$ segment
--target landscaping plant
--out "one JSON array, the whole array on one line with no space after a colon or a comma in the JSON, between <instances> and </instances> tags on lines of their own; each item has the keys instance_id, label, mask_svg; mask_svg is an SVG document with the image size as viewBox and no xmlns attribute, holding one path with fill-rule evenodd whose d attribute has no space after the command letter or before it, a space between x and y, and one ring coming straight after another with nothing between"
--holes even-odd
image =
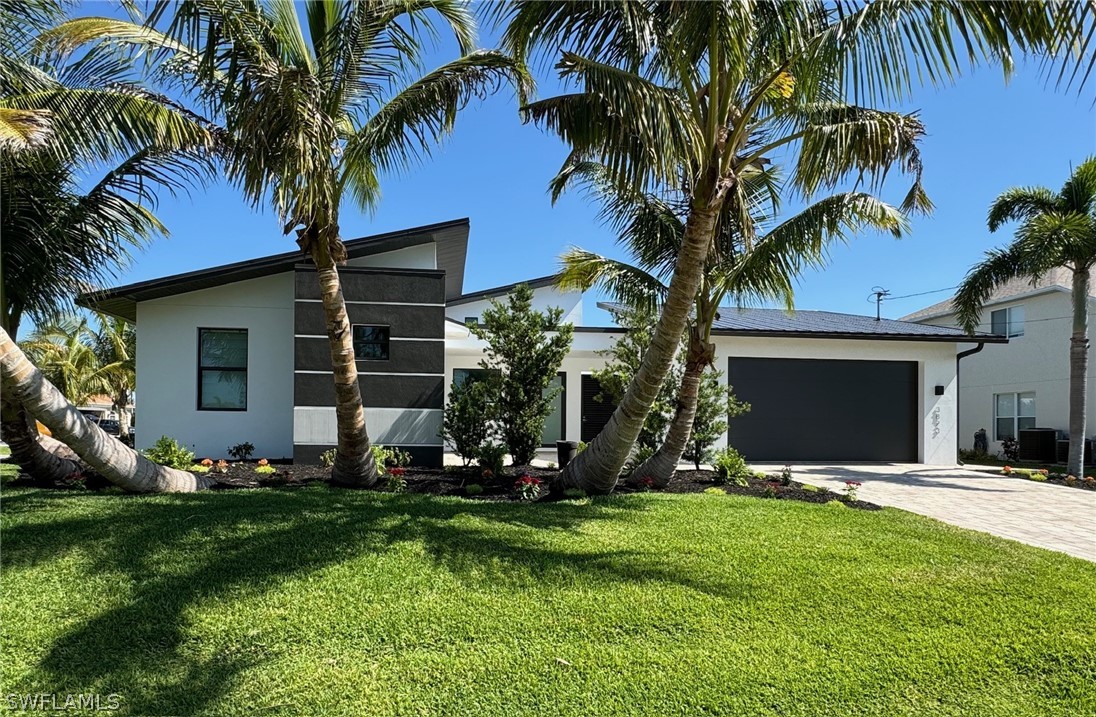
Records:
<instances>
[{"instance_id":1,"label":"landscaping plant","mask_svg":"<svg viewBox=\"0 0 1096 717\"><path fill-rule=\"evenodd\" d=\"M491 416L494 404L488 399L488 386L483 381L467 380L459 384L455 383L451 387L443 415L443 422L441 436L462 460L466 468L480 457L480 449L493 435L493 423Z\"/></svg>"},{"instance_id":2,"label":"landscaping plant","mask_svg":"<svg viewBox=\"0 0 1096 717\"><path fill-rule=\"evenodd\" d=\"M507 448L514 465L527 465L533 460L540 445L546 419L552 410L554 399L563 389L550 387L571 347L573 325L562 323L563 311L556 306L540 311L533 308L533 289L527 284L519 284L508 295L505 302L492 301L477 324L469 325L469 330L486 344L480 366L490 374L484 379L500 435Z\"/></svg>"},{"instance_id":3,"label":"landscaping plant","mask_svg":"<svg viewBox=\"0 0 1096 717\"><path fill-rule=\"evenodd\" d=\"M149 449L144 450L144 455L150 460L162 465L181 470L187 470L193 462L195 454L183 446L177 441L167 436L162 436Z\"/></svg>"},{"instance_id":4,"label":"landscaping plant","mask_svg":"<svg viewBox=\"0 0 1096 717\"><path fill-rule=\"evenodd\" d=\"M514 482L514 488L521 500L525 500L530 501L535 500L541 495L542 481L538 478L527 475L522 475Z\"/></svg>"},{"instance_id":5,"label":"landscaping plant","mask_svg":"<svg viewBox=\"0 0 1096 717\"><path fill-rule=\"evenodd\" d=\"M733 447L726 447L716 454L712 464L717 485L722 485L732 482L738 485L747 485L746 479L751 473L743 456Z\"/></svg>"}]
</instances>

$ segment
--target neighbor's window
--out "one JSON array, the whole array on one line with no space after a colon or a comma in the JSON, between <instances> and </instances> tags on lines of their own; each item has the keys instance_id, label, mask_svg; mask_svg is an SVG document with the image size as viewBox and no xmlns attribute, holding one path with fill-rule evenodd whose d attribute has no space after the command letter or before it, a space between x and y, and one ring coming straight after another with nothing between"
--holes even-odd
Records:
<instances>
[{"instance_id":1,"label":"neighbor's window","mask_svg":"<svg viewBox=\"0 0 1096 717\"><path fill-rule=\"evenodd\" d=\"M1020 337L1024 335L1024 306L1016 306L991 312L991 333L1006 336L1010 338Z\"/></svg>"},{"instance_id":2,"label":"neighbor's window","mask_svg":"<svg viewBox=\"0 0 1096 717\"><path fill-rule=\"evenodd\" d=\"M453 386L460 386L469 381L485 381L493 375L500 372L496 369L488 369L478 368L468 369L456 368L453 372Z\"/></svg>"},{"instance_id":3,"label":"neighbor's window","mask_svg":"<svg viewBox=\"0 0 1096 717\"><path fill-rule=\"evenodd\" d=\"M354 351L356 360L389 360L390 326L364 325L353 325L352 330Z\"/></svg>"},{"instance_id":4,"label":"neighbor's window","mask_svg":"<svg viewBox=\"0 0 1096 717\"><path fill-rule=\"evenodd\" d=\"M211 329L199 328L199 341L198 410L215 410L238 411L246 410L247 402L248 333L246 329Z\"/></svg>"},{"instance_id":5,"label":"neighbor's window","mask_svg":"<svg viewBox=\"0 0 1096 717\"><path fill-rule=\"evenodd\" d=\"M999 441L1008 437L1017 438L1021 429L1035 428L1036 420L1035 392L1024 392L1022 393L995 394L995 434L994 439Z\"/></svg>"},{"instance_id":6,"label":"neighbor's window","mask_svg":"<svg viewBox=\"0 0 1096 717\"><path fill-rule=\"evenodd\" d=\"M464 322L467 326L473 326L479 324L479 318L476 316L466 316Z\"/></svg>"}]
</instances>

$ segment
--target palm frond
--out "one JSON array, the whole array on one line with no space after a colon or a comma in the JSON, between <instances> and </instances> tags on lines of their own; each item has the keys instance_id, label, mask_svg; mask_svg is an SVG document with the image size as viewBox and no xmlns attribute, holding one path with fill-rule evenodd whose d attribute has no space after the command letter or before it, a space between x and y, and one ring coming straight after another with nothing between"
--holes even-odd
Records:
<instances>
[{"instance_id":1,"label":"palm frond","mask_svg":"<svg viewBox=\"0 0 1096 717\"><path fill-rule=\"evenodd\" d=\"M1036 275L1039 267L1033 264L1029 253L1014 245L1006 248L987 251L985 259L970 270L957 290L952 302L958 323L969 333L973 334L978 327L983 306L997 288L1009 281L1019 278L1030 278Z\"/></svg>"},{"instance_id":2,"label":"palm frond","mask_svg":"<svg viewBox=\"0 0 1096 717\"><path fill-rule=\"evenodd\" d=\"M556 285L563 290L585 291L595 286L600 287L619 301L634 308L655 311L665 296L666 286L655 277L636 266L573 247L561 255Z\"/></svg>"},{"instance_id":3,"label":"palm frond","mask_svg":"<svg viewBox=\"0 0 1096 717\"><path fill-rule=\"evenodd\" d=\"M1015 187L1004 191L991 205L988 215L988 227L991 232L995 232L1004 224L1011 221L1024 220L1042 213L1056 211L1058 207L1058 198L1051 190L1041 187Z\"/></svg>"},{"instance_id":4,"label":"palm frond","mask_svg":"<svg viewBox=\"0 0 1096 717\"><path fill-rule=\"evenodd\" d=\"M46 110L23 110L0 107L0 152L21 152L44 146L52 135L52 114Z\"/></svg>"}]
</instances>

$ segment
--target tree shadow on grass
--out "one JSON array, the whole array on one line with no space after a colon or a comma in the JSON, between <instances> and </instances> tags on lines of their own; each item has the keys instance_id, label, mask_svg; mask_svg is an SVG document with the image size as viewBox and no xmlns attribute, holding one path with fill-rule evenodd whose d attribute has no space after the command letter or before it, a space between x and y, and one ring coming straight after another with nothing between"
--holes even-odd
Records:
<instances>
[{"instance_id":1,"label":"tree shadow on grass","mask_svg":"<svg viewBox=\"0 0 1096 717\"><path fill-rule=\"evenodd\" d=\"M585 503L563 502L537 505L367 493L314 488L150 497L84 496L95 506L55 520L17 520L18 513L40 513L74 498L66 494L36 492L5 503L5 511L15 524L4 531L2 564L5 570L38 565L73 553L90 562L88 576L118 575L125 599L80 622L53 643L40 664L42 678L23 691L121 693L126 709L135 714L192 713L218 703L243 671L271 657L262 650L244 645L228 654L211 654L189 636L187 612L207 602L238 597L241 591L261 594L294 576L311 573L367 553L381 553L403 542L419 543L433 561L458 579L471 580L478 567L490 563L525 574L536 573L541 581L567 586L580 574L592 574L611 582L662 582L732 599L746 596L747 583L729 583L726 577L664 564L638 550L547 548L538 538L540 531L573 530L592 522L619 519L648 505L642 499L612 498Z\"/></svg>"}]
</instances>

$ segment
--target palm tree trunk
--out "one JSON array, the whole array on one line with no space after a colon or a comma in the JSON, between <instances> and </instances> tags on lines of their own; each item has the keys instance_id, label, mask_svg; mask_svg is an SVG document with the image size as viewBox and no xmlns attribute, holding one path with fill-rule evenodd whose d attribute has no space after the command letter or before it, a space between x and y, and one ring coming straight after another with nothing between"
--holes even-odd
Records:
<instances>
[{"instance_id":1,"label":"palm tree trunk","mask_svg":"<svg viewBox=\"0 0 1096 717\"><path fill-rule=\"evenodd\" d=\"M22 404L27 412L49 428L54 437L70 447L85 463L116 485L133 492L189 492L212 486L214 482L209 478L155 464L100 429L89 420L58 391L27 358L7 333L0 328L0 379L7 397Z\"/></svg>"},{"instance_id":2,"label":"palm tree trunk","mask_svg":"<svg viewBox=\"0 0 1096 717\"><path fill-rule=\"evenodd\" d=\"M1074 271L1072 288L1073 310L1073 328L1070 343L1069 426L1070 436L1070 443L1067 468L1069 473L1080 478L1084 475L1084 442L1086 430L1086 409L1088 354L1089 342L1087 334L1088 322L1089 280L1088 266Z\"/></svg>"},{"instance_id":3,"label":"palm tree trunk","mask_svg":"<svg viewBox=\"0 0 1096 717\"><path fill-rule=\"evenodd\" d=\"M702 340L694 326L690 331L689 345L685 369L678 393L675 414L662 444L652 456L632 472L630 480L634 482L647 477L652 479L656 487L665 488L672 480L690 438L698 406L699 389L704 371L714 360L714 346Z\"/></svg>"},{"instance_id":4,"label":"palm tree trunk","mask_svg":"<svg viewBox=\"0 0 1096 717\"><path fill-rule=\"evenodd\" d=\"M19 466L35 482L42 485L54 485L72 475L81 471L81 465L59 454L63 445L56 441L48 440L40 434L21 404L4 397L0 402L0 435L11 451L11 460Z\"/></svg>"},{"instance_id":5,"label":"palm tree trunk","mask_svg":"<svg viewBox=\"0 0 1096 717\"><path fill-rule=\"evenodd\" d=\"M612 491L671 365L687 323L704 272L705 262L715 230L719 204L725 192L721 192L713 201L700 208L694 206L687 221L673 276L670 283L661 315L639 369L614 413L601 433L560 472L555 481L557 488L579 487L589 493L605 494Z\"/></svg>"},{"instance_id":6,"label":"palm tree trunk","mask_svg":"<svg viewBox=\"0 0 1096 717\"><path fill-rule=\"evenodd\" d=\"M313 237L309 245L311 255L316 266L334 375L337 428L337 444L335 461L332 470L332 483L349 487L368 488L374 486L379 478L375 462L371 454L371 444L367 431L353 348L352 332L341 287L341 281L328 243Z\"/></svg>"}]
</instances>

